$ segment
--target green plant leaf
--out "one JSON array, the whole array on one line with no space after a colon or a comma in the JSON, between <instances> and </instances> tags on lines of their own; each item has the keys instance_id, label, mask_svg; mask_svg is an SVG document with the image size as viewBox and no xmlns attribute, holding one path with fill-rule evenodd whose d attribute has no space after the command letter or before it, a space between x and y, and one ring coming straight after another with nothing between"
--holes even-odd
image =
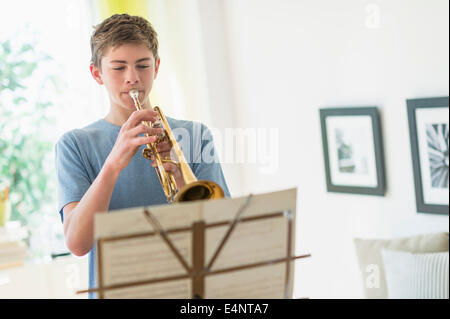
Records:
<instances>
[{"instance_id":1,"label":"green plant leaf","mask_svg":"<svg viewBox=\"0 0 450 319\"><path fill-rule=\"evenodd\" d=\"M34 51L34 49L32 45L27 43L25 44L23 44L20 50L20 53L24 53L30 51Z\"/></svg>"},{"instance_id":2,"label":"green plant leaf","mask_svg":"<svg viewBox=\"0 0 450 319\"><path fill-rule=\"evenodd\" d=\"M3 41L2 45L5 56L6 55L11 53L11 45L10 40L8 40L4 42Z\"/></svg>"},{"instance_id":3,"label":"green plant leaf","mask_svg":"<svg viewBox=\"0 0 450 319\"><path fill-rule=\"evenodd\" d=\"M37 51L33 43L26 43L13 46L11 40L0 42L0 178L9 180L12 206L12 218L26 223L30 220L30 216L43 214L42 209L47 203L55 201L56 177L51 167L46 163L53 150L53 144L46 140L40 133L41 128L49 123L49 110L54 107L52 102L44 100L37 101L31 98L25 84L27 79L33 76L42 61L50 61L51 57L47 54ZM46 73L42 86L42 91L53 90L52 94L57 93L57 85L44 85L46 81L53 82L55 75ZM11 94L3 94L8 90ZM42 96L53 96L44 94ZM27 52L34 52L28 55Z\"/></svg>"}]
</instances>

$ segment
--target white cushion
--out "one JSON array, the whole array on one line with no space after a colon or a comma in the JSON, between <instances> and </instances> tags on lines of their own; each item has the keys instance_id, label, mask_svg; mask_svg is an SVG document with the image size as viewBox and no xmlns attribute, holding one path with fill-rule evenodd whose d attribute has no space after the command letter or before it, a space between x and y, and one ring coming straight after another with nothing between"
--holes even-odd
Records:
<instances>
[{"instance_id":1,"label":"white cushion","mask_svg":"<svg viewBox=\"0 0 450 319\"><path fill-rule=\"evenodd\" d=\"M387 292L387 288L384 270L381 254L381 249L386 249L400 251L407 251L413 253L424 253L449 252L449 232L439 232L441 233L425 234L408 237L388 239L370 239L354 238L355 246L360 267L364 288L365 297L370 299L377 298L383 299L388 298Z\"/></svg>"},{"instance_id":2,"label":"white cushion","mask_svg":"<svg viewBox=\"0 0 450 319\"><path fill-rule=\"evenodd\" d=\"M449 299L449 252L420 254L416 254L404 251L397 251L384 249L381 251L386 279L388 295L389 299Z\"/></svg>"}]
</instances>

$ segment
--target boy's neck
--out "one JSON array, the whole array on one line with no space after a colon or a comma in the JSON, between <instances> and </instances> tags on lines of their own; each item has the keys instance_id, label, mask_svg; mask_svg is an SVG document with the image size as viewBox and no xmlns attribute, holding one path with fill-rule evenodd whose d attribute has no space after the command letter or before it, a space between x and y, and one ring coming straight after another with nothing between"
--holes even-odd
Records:
<instances>
[{"instance_id":1,"label":"boy's neck","mask_svg":"<svg viewBox=\"0 0 450 319\"><path fill-rule=\"evenodd\" d=\"M109 113L105 116L104 120L108 122L117 126L122 126L128 119L135 110L129 110L115 105L111 105ZM144 109L152 109L152 107L150 103L146 103L141 107Z\"/></svg>"}]
</instances>

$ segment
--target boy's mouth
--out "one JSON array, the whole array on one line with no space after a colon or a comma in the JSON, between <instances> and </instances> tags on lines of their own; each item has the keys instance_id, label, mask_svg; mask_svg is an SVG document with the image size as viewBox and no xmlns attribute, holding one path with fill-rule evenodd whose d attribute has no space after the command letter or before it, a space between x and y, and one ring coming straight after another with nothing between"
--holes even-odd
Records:
<instances>
[{"instance_id":1,"label":"boy's mouth","mask_svg":"<svg viewBox=\"0 0 450 319\"><path fill-rule=\"evenodd\" d=\"M126 97L127 101L128 99L132 99L130 95L130 91L133 91L131 90L122 92L121 91L121 95L126 95L125 99ZM137 96L140 101L142 99L144 95L144 91L138 90L134 90L138 92L138 95Z\"/></svg>"},{"instance_id":2,"label":"boy's mouth","mask_svg":"<svg viewBox=\"0 0 450 319\"><path fill-rule=\"evenodd\" d=\"M144 92L143 90L131 89L130 90L121 92L121 95L124 94L126 95L125 99L128 101L129 99L132 101L133 101L129 106L133 108L135 107L135 105L133 99L130 94L130 91L135 91L138 93L137 96L136 96L139 102L142 103L143 95L144 97ZM128 104L128 102L126 103Z\"/></svg>"},{"instance_id":3,"label":"boy's mouth","mask_svg":"<svg viewBox=\"0 0 450 319\"><path fill-rule=\"evenodd\" d=\"M123 94L128 94L129 96L129 92L134 90L138 92L139 94L143 94L144 92L143 90L131 89L131 90L120 92Z\"/></svg>"}]
</instances>

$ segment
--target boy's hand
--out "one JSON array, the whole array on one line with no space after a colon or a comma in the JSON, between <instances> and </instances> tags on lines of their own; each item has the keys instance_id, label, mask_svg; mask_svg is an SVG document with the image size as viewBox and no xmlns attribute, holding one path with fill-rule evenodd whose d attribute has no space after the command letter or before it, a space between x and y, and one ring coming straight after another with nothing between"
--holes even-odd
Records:
<instances>
[{"instance_id":1,"label":"boy's hand","mask_svg":"<svg viewBox=\"0 0 450 319\"><path fill-rule=\"evenodd\" d=\"M153 123L156 119L158 115L155 111L148 109L133 112L126 122L122 126L115 143L108 157L105 162L105 165L109 165L119 172L127 167L132 158L136 153L140 146L146 144L155 142L158 138L157 134L163 131L161 128L151 128L143 124L142 121L149 121ZM138 136L143 133L148 133L150 136Z\"/></svg>"},{"instance_id":2,"label":"boy's hand","mask_svg":"<svg viewBox=\"0 0 450 319\"><path fill-rule=\"evenodd\" d=\"M174 176L177 186L178 190L179 189L185 185L185 184L178 166L175 164L171 163L167 162L169 163L163 163L163 166L166 171ZM158 143L157 145L157 149L162 159L169 159L174 161L177 162L178 160L171 157L171 151L172 147L166 139L163 141ZM155 162L153 155L152 157L152 167L156 167L156 160Z\"/></svg>"}]
</instances>

